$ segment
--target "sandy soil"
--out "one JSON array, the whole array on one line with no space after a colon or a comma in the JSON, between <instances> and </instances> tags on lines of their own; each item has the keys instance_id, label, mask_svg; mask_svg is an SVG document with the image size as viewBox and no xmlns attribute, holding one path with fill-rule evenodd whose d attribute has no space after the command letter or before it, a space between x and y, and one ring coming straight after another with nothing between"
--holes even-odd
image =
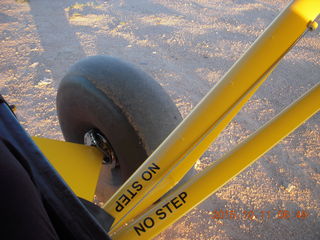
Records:
<instances>
[{"instance_id":1,"label":"sandy soil","mask_svg":"<svg viewBox=\"0 0 320 240\"><path fill-rule=\"evenodd\" d=\"M104 1L64 0L57 1L41 0L20 1L2 0L0 4L0 91L10 102L18 106L17 114L21 122L30 134L62 140L55 109L55 97L58 84L69 66L85 56L100 54L112 55L132 62L154 77L168 92L179 108L184 118L190 111L264 29L288 2L287 0L230 0L220 1L198 0L117 0ZM242 239L320 239L320 163L320 115L317 114L258 161L211 197L155 239ZM198 172L207 166L244 139L304 92L320 80L320 34L318 30L307 34L285 58L267 81L198 162L195 167ZM258 213L271 211L272 217L264 220L258 217L253 219L212 219L215 210L234 211L241 214L245 211L254 211ZM310 215L305 219L276 219L277 210L286 210L293 214L299 211L307 211Z\"/></svg>"}]
</instances>

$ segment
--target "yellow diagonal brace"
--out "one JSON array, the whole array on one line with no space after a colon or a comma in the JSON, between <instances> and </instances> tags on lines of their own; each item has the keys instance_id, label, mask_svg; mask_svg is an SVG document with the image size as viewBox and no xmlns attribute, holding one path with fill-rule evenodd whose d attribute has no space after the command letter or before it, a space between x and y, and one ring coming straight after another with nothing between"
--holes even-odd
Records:
<instances>
[{"instance_id":1,"label":"yellow diagonal brace","mask_svg":"<svg viewBox=\"0 0 320 240\"><path fill-rule=\"evenodd\" d=\"M216 137L230 119L230 113L234 114L237 107L243 104L242 100L251 93L257 85L267 74L308 28L308 24L316 18L320 9L320 1L308 0L298 0L289 5L274 21L255 42L251 48L236 62L219 83L206 96L191 113L156 150L148 159L128 180L105 205L104 209L115 218L115 226L120 225L138 214L160 197L179 181L186 172L202 154Z\"/></svg>"},{"instance_id":2,"label":"yellow diagonal brace","mask_svg":"<svg viewBox=\"0 0 320 240\"><path fill-rule=\"evenodd\" d=\"M173 183L177 183L190 168L194 163L202 154L203 149L206 149L218 135L228 124L235 116L240 110L243 106L252 96L267 78L271 72L271 70L269 73L254 85L252 89L236 104L226 113L219 119L219 121L208 130L200 141L188 151L184 158L183 158L171 167L170 171L167 171L164 177L158 181L158 182L151 190L148 194L152 194L151 198L147 197L150 195L143 196L141 199L132 210L131 210L115 224L113 226L111 230L114 231L124 223L137 215L145 210L149 206L157 199L158 199L174 185ZM178 168L178 173L174 170ZM156 191L153 190L157 187ZM183 164L180 163L183 161Z\"/></svg>"},{"instance_id":3,"label":"yellow diagonal brace","mask_svg":"<svg viewBox=\"0 0 320 240\"><path fill-rule=\"evenodd\" d=\"M232 151L179 188L156 204L150 209L133 221L121 227L115 232L110 232L112 240L121 240L128 239L132 240L139 239L150 239L162 231L212 194L238 174L249 166L286 136L314 114L320 110L320 82L309 92L285 110L237 147Z\"/></svg>"},{"instance_id":4,"label":"yellow diagonal brace","mask_svg":"<svg viewBox=\"0 0 320 240\"><path fill-rule=\"evenodd\" d=\"M102 153L93 147L84 145L60 141L37 137L32 137L32 138L43 153L69 186L74 191L76 195L89 201L93 200L94 195L100 172L102 165L102 160L103 158Z\"/></svg>"}]
</instances>

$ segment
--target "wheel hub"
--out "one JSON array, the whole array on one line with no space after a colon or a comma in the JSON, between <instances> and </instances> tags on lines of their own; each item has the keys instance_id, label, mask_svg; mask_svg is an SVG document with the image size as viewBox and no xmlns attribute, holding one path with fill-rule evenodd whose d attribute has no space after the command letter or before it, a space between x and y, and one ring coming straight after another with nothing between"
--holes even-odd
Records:
<instances>
[{"instance_id":1,"label":"wheel hub","mask_svg":"<svg viewBox=\"0 0 320 240\"><path fill-rule=\"evenodd\" d=\"M103 163L106 164L111 164L113 168L118 167L119 167L119 164L117 158L111 145L109 142L99 130L95 129L92 129L85 133L84 138L84 144L90 146L94 146L98 148L104 155Z\"/></svg>"}]
</instances>

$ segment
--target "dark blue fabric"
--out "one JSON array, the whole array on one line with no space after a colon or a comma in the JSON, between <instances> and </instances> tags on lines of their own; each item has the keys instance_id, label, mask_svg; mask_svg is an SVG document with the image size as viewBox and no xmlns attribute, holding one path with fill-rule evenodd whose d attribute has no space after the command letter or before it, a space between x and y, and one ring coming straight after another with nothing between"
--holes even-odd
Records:
<instances>
[{"instance_id":1,"label":"dark blue fabric","mask_svg":"<svg viewBox=\"0 0 320 240\"><path fill-rule=\"evenodd\" d=\"M1 190L1 200L5 192L15 188L21 188L14 191L10 199L16 204L7 206L14 207L19 207L23 213L22 208L24 208L23 201L29 202L27 195L31 191L32 199L39 198L43 204L42 206L37 199L36 201L39 208L35 213L40 213L38 222L44 221L45 234L50 232L54 233L48 220L42 212L44 208L56 232L60 239L93 240L105 239L110 239L106 232L113 222L113 218L106 213L110 220L107 226L101 226L95 218L79 200L47 160L18 122L6 103L0 103L0 139L2 150L0 147L1 155L0 160L5 168L7 160L17 162L13 165L8 165L11 173L2 175L0 181L4 190ZM11 224L13 230L17 225L17 232L20 226L15 223L20 223L18 211L16 215L12 215ZM15 176L21 175L28 187L24 185L18 187L20 178ZM16 195L25 188L27 190L21 198ZM10 186L10 182L14 182L15 186ZM4 238L0 235L1 239L15 239L13 238ZM30 231L38 231L31 227ZM10 214L9 213L12 209L8 210L7 218ZM10 176L14 177L14 181L9 178ZM0 205L6 205L0 201ZM38 239L36 238L26 238L25 239ZM0 229L4 228L0 225ZM56 235L51 236L56 237Z\"/></svg>"},{"instance_id":2,"label":"dark blue fabric","mask_svg":"<svg viewBox=\"0 0 320 240\"><path fill-rule=\"evenodd\" d=\"M42 202L41 197L26 171L4 143L3 141L0 141L0 191L1 195L0 202L0 235L1 239L22 240L29 239L38 240L42 240L46 239L51 240L59 239L57 234L50 220Z\"/></svg>"}]
</instances>

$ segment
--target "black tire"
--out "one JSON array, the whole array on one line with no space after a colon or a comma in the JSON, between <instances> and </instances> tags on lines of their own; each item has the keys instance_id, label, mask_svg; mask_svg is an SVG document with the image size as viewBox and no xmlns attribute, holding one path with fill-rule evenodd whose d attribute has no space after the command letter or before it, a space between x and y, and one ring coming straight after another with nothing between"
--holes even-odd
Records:
<instances>
[{"instance_id":1,"label":"black tire","mask_svg":"<svg viewBox=\"0 0 320 240\"><path fill-rule=\"evenodd\" d=\"M64 137L68 141L78 143L83 143L84 134L91 129L98 129L108 140L119 162L122 181L126 180L146 159L181 121L181 117L177 108L168 95L158 83L145 73L130 64L114 58L106 56L93 56L82 60L72 66L70 70L62 80L59 86L57 97L57 111L60 124Z\"/></svg>"}]
</instances>

